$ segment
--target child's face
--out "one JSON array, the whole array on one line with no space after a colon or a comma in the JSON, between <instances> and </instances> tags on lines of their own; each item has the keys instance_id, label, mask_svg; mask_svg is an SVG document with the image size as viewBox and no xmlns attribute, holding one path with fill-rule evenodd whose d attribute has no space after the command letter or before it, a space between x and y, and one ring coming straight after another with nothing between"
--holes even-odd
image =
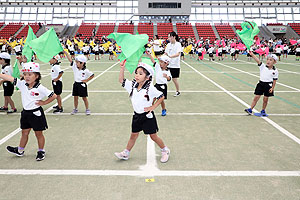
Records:
<instances>
[{"instance_id":1,"label":"child's face","mask_svg":"<svg viewBox=\"0 0 300 200\"><path fill-rule=\"evenodd\" d=\"M26 83L30 85L34 83L38 77L38 75L33 72L24 72L23 75L24 75L24 79L26 82Z\"/></svg>"},{"instance_id":2,"label":"child's face","mask_svg":"<svg viewBox=\"0 0 300 200\"><path fill-rule=\"evenodd\" d=\"M77 61L76 60L76 64L79 69L82 69L84 64L83 62Z\"/></svg>"},{"instance_id":3,"label":"child's face","mask_svg":"<svg viewBox=\"0 0 300 200\"><path fill-rule=\"evenodd\" d=\"M142 83L147 80L148 80L148 78L146 74L142 68L138 68L135 73L135 79L137 82L138 83Z\"/></svg>"},{"instance_id":4,"label":"child's face","mask_svg":"<svg viewBox=\"0 0 300 200\"><path fill-rule=\"evenodd\" d=\"M4 59L0 58L0 65L4 65L5 63Z\"/></svg>"},{"instance_id":5,"label":"child's face","mask_svg":"<svg viewBox=\"0 0 300 200\"><path fill-rule=\"evenodd\" d=\"M167 63L163 61L159 60L160 67L165 70L167 69L168 63Z\"/></svg>"},{"instance_id":6,"label":"child's face","mask_svg":"<svg viewBox=\"0 0 300 200\"><path fill-rule=\"evenodd\" d=\"M272 67L273 67L273 66L276 62L273 58L269 57L268 57L266 62L267 66Z\"/></svg>"},{"instance_id":7,"label":"child's face","mask_svg":"<svg viewBox=\"0 0 300 200\"><path fill-rule=\"evenodd\" d=\"M52 58L49 62L51 64L55 64L57 62L56 59Z\"/></svg>"},{"instance_id":8,"label":"child's face","mask_svg":"<svg viewBox=\"0 0 300 200\"><path fill-rule=\"evenodd\" d=\"M168 35L168 39L170 42L174 42L175 40L175 36Z\"/></svg>"}]
</instances>

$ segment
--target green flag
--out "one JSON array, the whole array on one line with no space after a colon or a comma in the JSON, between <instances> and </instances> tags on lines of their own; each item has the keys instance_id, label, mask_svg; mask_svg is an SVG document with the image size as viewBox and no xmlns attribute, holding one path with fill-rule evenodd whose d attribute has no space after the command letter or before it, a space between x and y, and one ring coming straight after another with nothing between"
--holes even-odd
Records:
<instances>
[{"instance_id":1,"label":"green flag","mask_svg":"<svg viewBox=\"0 0 300 200\"><path fill-rule=\"evenodd\" d=\"M118 58L121 62L122 61L126 59L126 67L131 74L136 68L139 61L145 50L145 49L144 45L147 44L149 38L147 34L131 35L133 34L125 33L112 33L107 37L114 39L116 42L121 48L122 52L119 56Z\"/></svg>"},{"instance_id":2,"label":"green flag","mask_svg":"<svg viewBox=\"0 0 300 200\"><path fill-rule=\"evenodd\" d=\"M54 56L63 51L63 47L62 47L60 42L53 27L51 29L46 32L38 38L34 40L30 41L29 45L36 54L40 61L41 60L43 62L48 63Z\"/></svg>"},{"instance_id":3,"label":"green flag","mask_svg":"<svg viewBox=\"0 0 300 200\"><path fill-rule=\"evenodd\" d=\"M32 57L34 53L30 47L29 46L29 42L32 40L36 39L36 37L31 27L28 24L29 29L28 30L26 41L24 47L22 51L22 55L25 55L26 59L27 57L27 62L31 62Z\"/></svg>"},{"instance_id":4,"label":"green flag","mask_svg":"<svg viewBox=\"0 0 300 200\"><path fill-rule=\"evenodd\" d=\"M242 30L237 30L236 32L241 39L244 43L249 51L250 47L253 43L254 38L260 31L256 23L254 22L244 22L241 24Z\"/></svg>"},{"instance_id":5,"label":"green flag","mask_svg":"<svg viewBox=\"0 0 300 200\"><path fill-rule=\"evenodd\" d=\"M20 78L20 72L18 67L17 60L15 60L15 64L14 64L12 76L15 78ZM16 86L16 90L20 90L17 88Z\"/></svg>"},{"instance_id":6,"label":"green flag","mask_svg":"<svg viewBox=\"0 0 300 200\"><path fill-rule=\"evenodd\" d=\"M145 63L151 66L155 65L153 64L155 63L152 63L151 59L148 57L142 57L141 59L143 63ZM156 58L154 58L155 62L158 63L159 63L159 60ZM154 70L155 72L155 68L153 68Z\"/></svg>"}]
</instances>

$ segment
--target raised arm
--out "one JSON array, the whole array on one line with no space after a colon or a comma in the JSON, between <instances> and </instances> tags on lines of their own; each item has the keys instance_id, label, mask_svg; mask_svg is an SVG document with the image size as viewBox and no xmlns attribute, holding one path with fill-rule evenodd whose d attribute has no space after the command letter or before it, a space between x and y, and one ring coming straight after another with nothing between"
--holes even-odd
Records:
<instances>
[{"instance_id":1,"label":"raised arm","mask_svg":"<svg viewBox=\"0 0 300 200\"><path fill-rule=\"evenodd\" d=\"M72 60L69 54L65 51L63 51L70 63L72 63Z\"/></svg>"},{"instance_id":2,"label":"raised arm","mask_svg":"<svg viewBox=\"0 0 300 200\"><path fill-rule=\"evenodd\" d=\"M5 80L6 81L14 82L14 77L13 77L9 75L4 74L0 74L0 78Z\"/></svg>"},{"instance_id":3,"label":"raised arm","mask_svg":"<svg viewBox=\"0 0 300 200\"><path fill-rule=\"evenodd\" d=\"M148 51L146 51L146 55L150 58L152 63L155 63L156 62L152 56Z\"/></svg>"},{"instance_id":4,"label":"raised arm","mask_svg":"<svg viewBox=\"0 0 300 200\"><path fill-rule=\"evenodd\" d=\"M252 51L249 51L249 53L255 61L259 64L262 62L257 58L257 55L256 57Z\"/></svg>"},{"instance_id":5,"label":"raised arm","mask_svg":"<svg viewBox=\"0 0 300 200\"><path fill-rule=\"evenodd\" d=\"M119 81L121 83L123 83L124 78L124 74L125 68L126 60L125 60L121 62L120 65Z\"/></svg>"}]
</instances>

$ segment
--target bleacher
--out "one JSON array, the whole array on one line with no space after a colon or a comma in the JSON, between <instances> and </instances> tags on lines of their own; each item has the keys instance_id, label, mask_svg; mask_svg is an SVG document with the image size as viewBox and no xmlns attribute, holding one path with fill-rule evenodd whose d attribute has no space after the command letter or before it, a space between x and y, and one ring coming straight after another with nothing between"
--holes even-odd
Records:
<instances>
[{"instance_id":1,"label":"bleacher","mask_svg":"<svg viewBox=\"0 0 300 200\"><path fill-rule=\"evenodd\" d=\"M98 30L96 34L96 37L101 38L103 36L107 36L112 33L114 32L115 24L116 23L100 23Z\"/></svg>"},{"instance_id":2,"label":"bleacher","mask_svg":"<svg viewBox=\"0 0 300 200\"><path fill-rule=\"evenodd\" d=\"M182 23L176 23L177 32L179 37L185 38L192 37L190 38L195 38L195 37L192 25L189 23L190 24Z\"/></svg>"},{"instance_id":3,"label":"bleacher","mask_svg":"<svg viewBox=\"0 0 300 200\"><path fill-rule=\"evenodd\" d=\"M15 34L24 24L25 23L10 23L4 27L0 32L0 36L4 38L5 39L9 39L10 36Z\"/></svg>"},{"instance_id":4,"label":"bleacher","mask_svg":"<svg viewBox=\"0 0 300 200\"><path fill-rule=\"evenodd\" d=\"M153 23L149 24L151 23L138 23L138 33L141 34L148 34L150 40L151 39L153 38L153 32L154 34L153 29Z\"/></svg>"},{"instance_id":5,"label":"bleacher","mask_svg":"<svg viewBox=\"0 0 300 200\"><path fill-rule=\"evenodd\" d=\"M240 23L235 23L233 24L236 30L242 30L242 28Z\"/></svg>"},{"instance_id":6,"label":"bleacher","mask_svg":"<svg viewBox=\"0 0 300 200\"><path fill-rule=\"evenodd\" d=\"M0 22L0 29L4 24L5 26L5 22Z\"/></svg>"},{"instance_id":7,"label":"bleacher","mask_svg":"<svg viewBox=\"0 0 300 200\"><path fill-rule=\"evenodd\" d=\"M173 27L172 23L157 23L157 33L160 39L160 37L163 37L163 39L167 39L168 38L168 34L173 31Z\"/></svg>"},{"instance_id":8,"label":"bleacher","mask_svg":"<svg viewBox=\"0 0 300 200\"><path fill-rule=\"evenodd\" d=\"M288 24L300 37L300 23L288 23Z\"/></svg>"},{"instance_id":9,"label":"bleacher","mask_svg":"<svg viewBox=\"0 0 300 200\"><path fill-rule=\"evenodd\" d=\"M96 27L96 23L82 23L79 28L77 32L76 31L76 36L79 35L80 35L80 38L83 39L87 37L87 38L92 37L93 33L93 29Z\"/></svg>"},{"instance_id":10,"label":"bleacher","mask_svg":"<svg viewBox=\"0 0 300 200\"><path fill-rule=\"evenodd\" d=\"M117 31L119 33L128 33L133 34L134 30L134 24L124 23L120 23Z\"/></svg>"},{"instance_id":11,"label":"bleacher","mask_svg":"<svg viewBox=\"0 0 300 200\"><path fill-rule=\"evenodd\" d=\"M229 24L230 23L221 23L223 24L216 23L215 26L217 30L219 35L221 38L225 36L228 38L234 38L235 36L235 34L232 28Z\"/></svg>"},{"instance_id":12,"label":"bleacher","mask_svg":"<svg viewBox=\"0 0 300 200\"><path fill-rule=\"evenodd\" d=\"M40 28L38 23L27 23L29 24L25 26L19 33L16 37L19 39L23 37L27 37L27 33L28 33L29 26L31 27L35 35L36 33L39 29Z\"/></svg>"},{"instance_id":13,"label":"bleacher","mask_svg":"<svg viewBox=\"0 0 300 200\"><path fill-rule=\"evenodd\" d=\"M199 37L199 38L203 38L205 41L208 37L211 41L214 41L216 37L211 25L208 23L196 23L196 27Z\"/></svg>"},{"instance_id":14,"label":"bleacher","mask_svg":"<svg viewBox=\"0 0 300 200\"><path fill-rule=\"evenodd\" d=\"M283 23L267 23L267 26L283 26Z\"/></svg>"}]
</instances>

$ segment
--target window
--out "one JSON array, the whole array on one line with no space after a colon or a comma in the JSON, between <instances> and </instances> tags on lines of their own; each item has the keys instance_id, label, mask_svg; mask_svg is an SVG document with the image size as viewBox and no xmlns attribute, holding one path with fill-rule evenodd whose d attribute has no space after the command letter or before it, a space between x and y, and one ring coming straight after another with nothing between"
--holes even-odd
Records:
<instances>
[{"instance_id":1,"label":"window","mask_svg":"<svg viewBox=\"0 0 300 200\"><path fill-rule=\"evenodd\" d=\"M45 14L38 14L37 19L39 21L44 21L45 17Z\"/></svg>"},{"instance_id":2,"label":"window","mask_svg":"<svg viewBox=\"0 0 300 200\"><path fill-rule=\"evenodd\" d=\"M13 13L14 11L14 7L7 7L7 8L6 12L9 13ZM29 12L29 9L28 10Z\"/></svg>"},{"instance_id":3,"label":"window","mask_svg":"<svg viewBox=\"0 0 300 200\"><path fill-rule=\"evenodd\" d=\"M38 13L45 13L46 12L46 8L42 7L41 6L38 10Z\"/></svg>"},{"instance_id":4,"label":"window","mask_svg":"<svg viewBox=\"0 0 300 200\"><path fill-rule=\"evenodd\" d=\"M196 13L203 13L204 9L202 8L196 8Z\"/></svg>"}]
</instances>

